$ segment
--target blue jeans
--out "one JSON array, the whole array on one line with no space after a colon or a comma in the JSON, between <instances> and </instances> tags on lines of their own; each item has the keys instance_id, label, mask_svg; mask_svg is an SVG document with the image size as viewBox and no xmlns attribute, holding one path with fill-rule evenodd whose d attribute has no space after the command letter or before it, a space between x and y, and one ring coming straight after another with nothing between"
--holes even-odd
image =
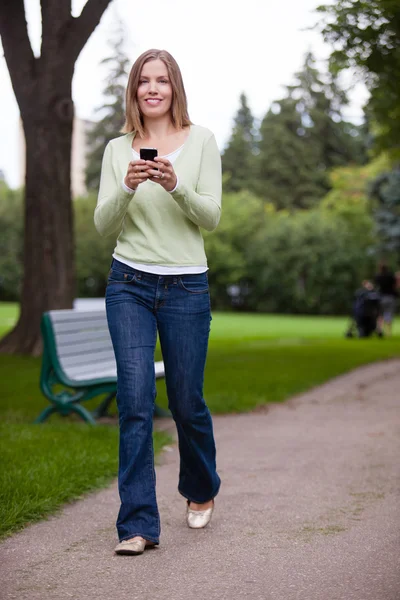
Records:
<instances>
[{"instance_id":1,"label":"blue jeans","mask_svg":"<svg viewBox=\"0 0 400 600\"><path fill-rule=\"evenodd\" d=\"M154 353L158 331L165 368L165 375L169 406L177 428L180 456L180 466L178 490L189 501L204 503L215 497L219 491L220 479L216 470L216 453L211 416L203 398L203 383L211 316L207 274L159 276L139 271L113 259L109 275L106 296L107 317L117 364L117 402L119 413L120 436L118 481L121 504L117 522L119 540L139 536L158 544L160 532L160 519L157 505L152 433L156 391L154 367Z\"/></svg>"}]
</instances>

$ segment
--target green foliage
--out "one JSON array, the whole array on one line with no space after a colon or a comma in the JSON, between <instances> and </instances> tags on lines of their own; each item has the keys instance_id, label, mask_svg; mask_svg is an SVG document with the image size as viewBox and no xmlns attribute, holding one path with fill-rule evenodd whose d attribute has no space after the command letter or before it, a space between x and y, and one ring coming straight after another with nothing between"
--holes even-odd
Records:
<instances>
[{"instance_id":1,"label":"green foliage","mask_svg":"<svg viewBox=\"0 0 400 600\"><path fill-rule=\"evenodd\" d=\"M110 57L104 59L100 62L110 67L105 83L103 94L108 101L95 110L103 115L88 133L87 139L90 150L87 157L86 178L86 183L88 190L97 191L99 187L102 159L105 147L110 140L119 136L125 117L125 111L124 107L126 86L128 74L129 60L123 50L124 42L123 38L124 32L121 25L114 38L110 43L113 53Z\"/></svg>"},{"instance_id":2,"label":"green foliage","mask_svg":"<svg viewBox=\"0 0 400 600\"><path fill-rule=\"evenodd\" d=\"M367 211L371 212L370 203L368 196L368 188L370 184L379 174L388 169L390 164L386 155L383 154L364 165L348 165L336 168L331 170L329 175L331 188L330 192L324 197L320 204L321 207L331 208L341 212L347 209L351 210L355 206L359 206Z\"/></svg>"},{"instance_id":3,"label":"green foliage","mask_svg":"<svg viewBox=\"0 0 400 600\"><path fill-rule=\"evenodd\" d=\"M265 219L266 209L263 202L258 198L246 191L242 191L237 193L223 194L223 208L220 223L216 231L211 233L204 232L205 247L210 267L209 280L212 291L212 299L215 306L222 307L229 307L231 303L228 293L228 287L246 278L247 270L246 249L249 242L254 236Z\"/></svg>"},{"instance_id":4,"label":"green foliage","mask_svg":"<svg viewBox=\"0 0 400 600\"><path fill-rule=\"evenodd\" d=\"M381 173L372 183L370 189L370 197L375 200L374 217L378 235L381 242L380 247L381 253L396 253L398 261L400 258L400 168L396 168L391 171Z\"/></svg>"},{"instance_id":5,"label":"green foliage","mask_svg":"<svg viewBox=\"0 0 400 600\"><path fill-rule=\"evenodd\" d=\"M400 129L400 8L398 0L337 0L336 2L321 6L317 9L324 17L322 25L318 25L326 42L330 43L334 48L330 58L330 68L333 73L337 73L345 69L354 68L362 74L371 93L368 107L372 117L379 125L375 142L376 151L388 150L393 158L400 157L399 145Z\"/></svg>"},{"instance_id":6,"label":"green foliage","mask_svg":"<svg viewBox=\"0 0 400 600\"><path fill-rule=\"evenodd\" d=\"M110 266L112 255L115 245L115 236L101 237L95 228L93 217L97 199L91 195L85 198L77 198L74 202L75 230L75 243L77 288L79 297L104 297L108 271Z\"/></svg>"},{"instance_id":7,"label":"green foliage","mask_svg":"<svg viewBox=\"0 0 400 600\"><path fill-rule=\"evenodd\" d=\"M368 188L371 183L388 165L388 159L383 154L366 165L360 166L346 166L334 169L330 174L331 191L324 197L320 204L320 209L326 211L344 222L351 232L354 239L360 240L361 247L365 248L367 252L372 253L378 242L374 225L373 210L368 193Z\"/></svg>"},{"instance_id":8,"label":"green foliage","mask_svg":"<svg viewBox=\"0 0 400 600\"><path fill-rule=\"evenodd\" d=\"M21 190L10 190L4 182L0 182L0 299L1 301L18 299L21 287L23 271L22 257L23 247L23 200Z\"/></svg>"},{"instance_id":9,"label":"green foliage","mask_svg":"<svg viewBox=\"0 0 400 600\"><path fill-rule=\"evenodd\" d=\"M295 84L287 87L287 96L273 104L261 123L257 175L255 185L256 192L273 203L278 208L309 208L315 206L330 188L328 170L333 167L351 162L362 162L365 157L363 148L364 140L362 133L357 127L342 120L341 113L342 108L347 102L346 96L333 78L326 80L316 69L314 57L309 53L306 58L303 70L295 74Z\"/></svg>"},{"instance_id":10,"label":"green foliage","mask_svg":"<svg viewBox=\"0 0 400 600\"><path fill-rule=\"evenodd\" d=\"M256 132L254 126L254 119L248 106L246 97L243 92L240 97L240 107L234 119L234 125L231 137L225 150L222 156L222 167L224 176L224 190L228 192L237 192L241 190L250 189L254 188L256 141Z\"/></svg>"},{"instance_id":11,"label":"green foliage","mask_svg":"<svg viewBox=\"0 0 400 600\"><path fill-rule=\"evenodd\" d=\"M369 241L368 237L357 239L344 221L323 210L312 210L289 214L281 212L271 218L266 228L260 230L254 240L248 247L247 257L249 266L249 283L251 290L247 303L248 307L254 310L283 313L318 314L341 314L349 312L352 297L361 280L371 273L372 266L366 252Z\"/></svg>"}]
</instances>

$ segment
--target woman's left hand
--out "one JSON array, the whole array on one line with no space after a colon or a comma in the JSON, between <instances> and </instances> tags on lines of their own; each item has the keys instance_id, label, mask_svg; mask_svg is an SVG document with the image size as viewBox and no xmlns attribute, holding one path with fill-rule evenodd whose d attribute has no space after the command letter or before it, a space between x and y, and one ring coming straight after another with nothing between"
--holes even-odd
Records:
<instances>
[{"instance_id":1,"label":"woman's left hand","mask_svg":"<svg viewBox=\"0 0 400 600\"><path fill-rule=\"evenodd\" d=\"M165 158L161 157L156 157L154 161L146 161L146 165L152 167L147 171L150 180L155 182L162 186L168 192L174 189L176 185L177 181L177 177L173 167L169 160Z\"/></svg>"}]
</instances>

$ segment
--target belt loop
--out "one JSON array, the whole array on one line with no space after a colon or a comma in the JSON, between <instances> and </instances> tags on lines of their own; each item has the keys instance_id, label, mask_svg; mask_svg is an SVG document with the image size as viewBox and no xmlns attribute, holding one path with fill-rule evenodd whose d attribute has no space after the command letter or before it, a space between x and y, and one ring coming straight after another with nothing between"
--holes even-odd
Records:
<instances>
[{"instance_id":1,"label":"belt loop","mask_svg":"<svg viewBox=\"0 0 400 600\"><path fill-rule=\"evenodd\" d=\"M175 275L173 279L173 284L177 284L177 278Z\"/></svg>"}]
</instances>

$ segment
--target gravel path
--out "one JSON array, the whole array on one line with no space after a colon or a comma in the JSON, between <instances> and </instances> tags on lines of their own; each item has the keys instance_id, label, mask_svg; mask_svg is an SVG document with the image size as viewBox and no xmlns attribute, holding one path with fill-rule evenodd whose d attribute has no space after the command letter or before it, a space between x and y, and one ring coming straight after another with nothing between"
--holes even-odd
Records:
<instances>
[{"instance_id":1,"label":"gravel path","mask_svg":"<svg viewBox=\"0 0 400 600\"><path fill-rule=\"evenodd\" d=\"M223 483L212 522L208 528L198 531L187 528L184 518L185 504L177 492L178 451L176 445L164 451L157 469L157 488L163 529L160 547L137 557L117 556L113 554L116 538L114 525L118 504L116 485L66 507L60 515L27 528L0 544L1 599L57 600L61 599L92 600L226 600L400 600L400 504L399 500L400 400L400 361L389 361L361 368L289 401L249 414L214 417L219 469Z\"/></svg>"}]
</instances>

